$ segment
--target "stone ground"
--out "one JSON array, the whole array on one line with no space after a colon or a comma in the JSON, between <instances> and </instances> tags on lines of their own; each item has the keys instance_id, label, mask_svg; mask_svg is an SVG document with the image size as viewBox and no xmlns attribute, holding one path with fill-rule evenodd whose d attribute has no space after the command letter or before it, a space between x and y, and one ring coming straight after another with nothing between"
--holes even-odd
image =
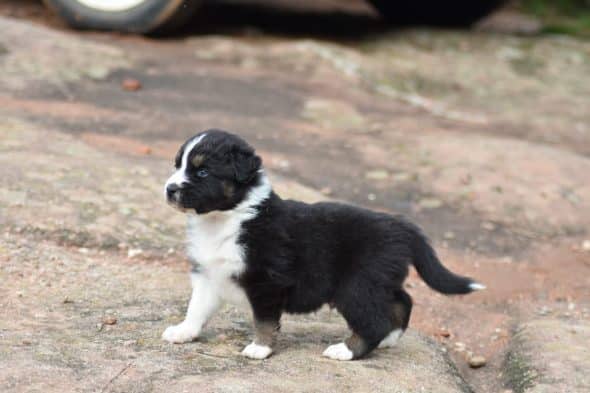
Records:
<instances>
[{"instance_id":1,"label":"stone ground","mask_svg":"<svg viewBox=\"0 0 590 393\"><path fill-rule=\"evenodd\" d=\"M567 37L499 34L489 27L474 31L447 31L428 29L387 30L362 3L323 1L291 8L270 6L268 2L207 4L184 35L160 39L68 31L37 2L9 0L0 4L0 226L0 305L4 311L0 327L0 392L100 391L105 392L188 391L221 392L277 391L360 392L580 392L590 390L587 370L590 365L590 127L590 43ZM336 313L325 310L309 316L285 317L276 355L260 363L237 356L252 334L248 311L227 306L210 324L201 340L185 345L168 345L158 338L166 326L181 320L190 290L183 253L183 217L168 208L160 194L178 144L188 136L209 126L239 131L258 148L280 195L311 201L331 198L407 215L426 229L448 267L486 282L488 291L465 297L450 298L435 294L413 274L406 285L416 301L411 330L395 349L376 351L369 359L345 364L321 358L322 349L346 335L346 325ZM484 356L488 364L472 370L467 363L472 356ZM123 79L138 79L140 91L122 90Z\"/></svg>"}]
</instances>

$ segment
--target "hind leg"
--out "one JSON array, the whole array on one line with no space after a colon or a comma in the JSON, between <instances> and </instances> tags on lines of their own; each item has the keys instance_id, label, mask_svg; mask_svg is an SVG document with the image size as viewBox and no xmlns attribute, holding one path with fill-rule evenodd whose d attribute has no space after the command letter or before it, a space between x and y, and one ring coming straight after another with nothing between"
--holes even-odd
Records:
<instances>
[{"instance_id":1,"label":"hind leg","mask_svg":"<svg viewBox=\"0 0 590 393\"><path fill-rule=\"evenodd\" d=\"M392 322L390 301L391 295L386 295L383 290L369 286L356 286L356 288L349 288L346 292L350 296L341 296L334 301L338 310L346 320L352 332L351 336L341 343L329 346L324 352L324 356L337 360L351 360L360 358L371 352L395 328Z\"/></svg>"},{"instance_id":2,"label":"hind leg","mask_svg":"<svg viewBox=\"0 0 590 393\"><path fill-rule=\"evenodd\" d=\"M395 346L400 337L401 337L407 328L409 323L412 307L412 300L409 294L400 289L395 294L395 299L392 305L391 317L393 328L386 338L379 343L378 348L386 348Z\"/></svg>"}]
</instances>

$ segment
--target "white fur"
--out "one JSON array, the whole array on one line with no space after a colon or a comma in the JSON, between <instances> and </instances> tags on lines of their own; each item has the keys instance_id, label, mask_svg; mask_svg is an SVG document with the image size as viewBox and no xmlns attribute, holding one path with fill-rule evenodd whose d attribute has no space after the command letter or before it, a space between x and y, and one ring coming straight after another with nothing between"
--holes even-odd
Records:
<instances>
[{"instance_id":1,"label":"white fur","mask_svg":"<svg viewBox=\"0 0 590 393\"><path fill-rule=\"evenodd\" d=\"M245 268L243 245L237 244L243 222L252 218L256 215L256 206L269 197L271 190L269 181L261 170L261 183L249 191L245 199L232 210L207 213L202 215L190 215L188 225L188 254L199 266L199 272L191 274L193 290L185 320L181 324L169 327L162 336L164 340L176 343L190 341L197 337L206 323L224 301L240 305L247 304L247 299L242 289L232 280L232 276L236 276L243 272Z\"/></svg>"},{"instance_id":2,"label":"white fur","mask_svg":"<svg viewBox=\"0 0 590 393\"><path fill-rule=\"evenodd\" d=\"M386 348L395 346L402 335L404 330L400 329L395 329L388 334L388 336L383 339L378 346L378 348Z\"/></svg>"},{"instance_id":3,"label":"white fur","mask_svg":"<svg viewBox=\"0 0 590 393\"><path fill-rule=\"evenodd\" d=\"M486 288L486 286L480 283L475 283L477 282L469 284L469 288L474 291L485 290Z\"/></svg>"},{"instance_id":4,"label":"white fur","mask_svg":"<svg viewBox=\"0 0 590 393\"><path fill-rule=\"evenodd\" d=\"M264 359L268 357L272 353L272 349L268 346L263 346L259 345L253 342L245 347L241 353L242 355L252 359Z\"/></svg>"},{"instance_id":5,"label":"white fur","mask_svg":"<svg viewBox=\"0 0 590 393\"><path fill-rule=\"evenodd\" d=\"M336 360L340 360L345 361L353 359L353 354L350 350L345 343L334 344L330 346L323 352L323 356Z\"/></svg>"},{"instance_id":6,"label":"white fur","mask_svg":"<svg viewBox=\"0 0 590 393\"><path fill-rule=\"evenodd\" d=\"M163 333L162 338L166 341L173 343L182 343L194 340L200 333L202 328L208 320L219 307L221 304L220 292L216 282L210 279L201 273L191 274L191 279L193 290L186 316L184 321L178 325L168 327Z\"/></svg>"},{"instance_id":7,"label":"white fur","mask_svg":"<svg viewBox=\"0 0 590 393\"><path fill-rule=\"evenodd\" d=\"M164 193L166 196L166 190L169 185L174 184L179 185L179 187L183 183L188 182L188 178L186 176L186 170L188 163L188 157L190 153L198 143L200 143L207 134L204 134L194 139L186 146L181 159L181 167L176 170L170 177L165 184L164 189Z\"/></svg>"}]
</instances>

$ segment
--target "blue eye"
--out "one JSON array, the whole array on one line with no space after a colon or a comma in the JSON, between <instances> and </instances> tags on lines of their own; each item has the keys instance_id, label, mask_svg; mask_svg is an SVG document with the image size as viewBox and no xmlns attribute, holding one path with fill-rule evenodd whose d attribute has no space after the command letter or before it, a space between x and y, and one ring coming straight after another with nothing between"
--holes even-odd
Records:
<instances>
[{"instance_id":1,"label":"blue eye","mask_svg":"<svg viewBox=\"0 0 590 393\"><path fill-rule=\"evenodd\" d=\"M207 169L202 168L198 170L196 174L198 175L196 176L203 178L208 176L209 175L209 171L208 173Z\"/></svg>"}]
</instances>

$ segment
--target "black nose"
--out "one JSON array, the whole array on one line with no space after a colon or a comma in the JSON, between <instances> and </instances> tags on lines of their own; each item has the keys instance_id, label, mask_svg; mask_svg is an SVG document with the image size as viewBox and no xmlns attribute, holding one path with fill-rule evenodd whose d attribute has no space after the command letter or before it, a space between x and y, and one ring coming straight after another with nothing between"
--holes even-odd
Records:
<instances>
[{"instance_id":1,"label":"black nose","mask_svg":"<svg viewBox=\"0 0 590 393\"><path fill-rule=\"evenodd\" d=\"M176 184L171 184L166 187L166 191L168 199L173 199L176 193L180 190L180 186Z\"/></svg>"}]
</instances>

